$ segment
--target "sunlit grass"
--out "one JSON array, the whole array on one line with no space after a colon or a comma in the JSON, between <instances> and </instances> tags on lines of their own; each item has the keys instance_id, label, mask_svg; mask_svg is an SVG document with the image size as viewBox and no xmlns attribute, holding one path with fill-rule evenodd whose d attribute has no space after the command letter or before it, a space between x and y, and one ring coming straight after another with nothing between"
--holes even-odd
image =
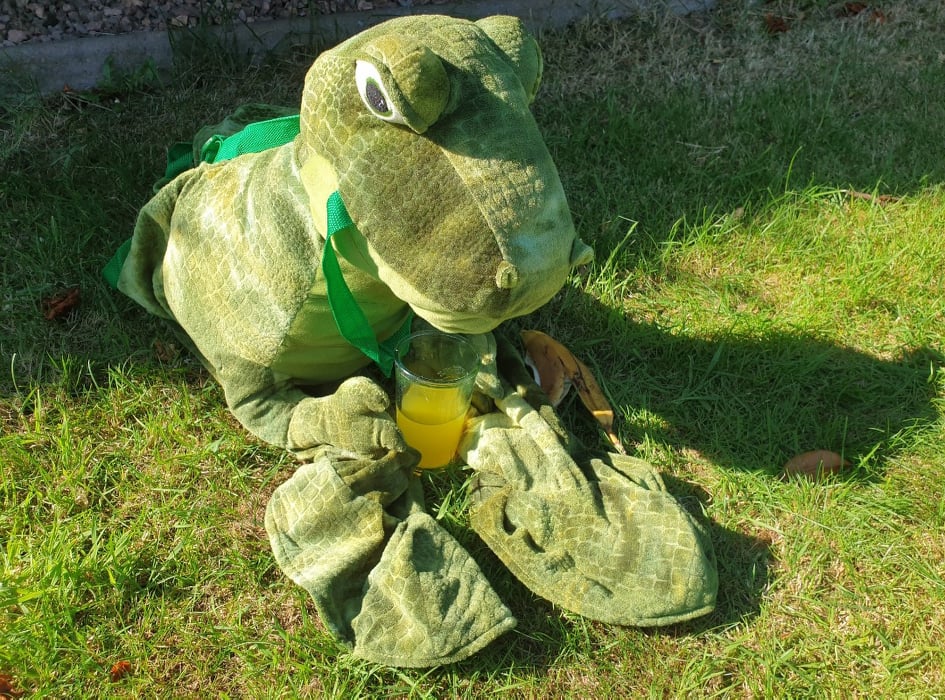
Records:
<instances>
[{"instance_id":1,"label":"sunlit grass","mask_svg":"<svg viewBox=\"0 0 945 700\"><path fill-rule=\"evenodd\" d=\"M100 268L132 228L136 212L163 171L164 148L247 101L296 102L305 65L301 57L237 71L225 60L203 72L188 64L165 86L138 77L104 91L1 103L0 273L0 676L34 697L829 697L945 697L945 478L943 438L945 323L945 196L940 124L945 123L945 68L941 3L922 0L884 7L887 22L837 17L835 4L818 2L726 3L706 17L646 17L619 24L589 23L541 36L547 71L535 112L558 164L581 236L597 248L597 262L575 276L549 306L511 326L537 327L559 338L592 367L614 407L621 437L631 451L653 462L682 503L708 519L720 567L719 607L706 618L663 630L616 629L568 615L526 591L468 529L463 473L426 477L430 511L470 550L520 621L519 628L468 661L441 669L397 671L355 661L327 633L309 600L275 566L261 520L270 493L293 472L294 462L244 432L225 408L221 391L162 327L101 282ZM785 460L807 449L834 449L851 463L843 476L816 483L780 479ZM606 441L573 396L559 410L581 439L603 446ZM77 309L53 321L43 317L43 300L73 286L82 290ZM771 11L790 19L788 32L769 36L763 19Z\"/></svg>"}]
</instances>

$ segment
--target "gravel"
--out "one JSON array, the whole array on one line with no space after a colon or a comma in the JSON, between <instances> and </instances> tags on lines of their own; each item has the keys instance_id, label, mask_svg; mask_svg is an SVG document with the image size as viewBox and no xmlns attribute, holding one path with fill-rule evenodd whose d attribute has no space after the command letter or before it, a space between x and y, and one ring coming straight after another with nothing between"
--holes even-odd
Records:
<instances>
[{"instance_id":1,"label":"gravel","mask_svg":"<svg viewBox=\"0 0 945 700\"><path fill-rule=\"evenodd\" d=\"M131 32L161 30L171 27L196 27L201 21L212 24L231 22L250 23L268 20L303 17L312 12L320 14L367 11L388 7L446 3L447 0L145 0L0 0L0 45L9 46L30 42L44 42L90 36L122 34Z\"/></svg>"}]
</instances>

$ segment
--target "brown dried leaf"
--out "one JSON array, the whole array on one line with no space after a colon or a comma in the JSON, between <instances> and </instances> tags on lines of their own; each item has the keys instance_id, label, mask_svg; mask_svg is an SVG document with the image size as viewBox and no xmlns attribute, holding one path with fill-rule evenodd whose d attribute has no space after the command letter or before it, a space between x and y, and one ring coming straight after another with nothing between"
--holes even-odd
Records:
<instances>
[{"instance_id":1,"label":"brown dried leaf","mask_svg":"<svg viewBox=\"0 0 945 700\"><path fill-rule=\"evenodd\" d=\"M843 17L852 17L857 15L866 10L868 6L866 3L858 2L846 2L837 12L838 16Z\"/></svg>"},{"instance_id":2,"label":"brown dried leaf","mask_svg":"<svg viewBox=\"0 0 945 700\"><path fill-rule=\"evenodd\" d=\"M622 454L626 454L625 449L613 429L614 414L599 385L589 368L563 345L552 337L540 331L526 330L521 333L526 350L526 362L534 368L538 374L539 382L553 406L557 406L572 385L577 389L581 401L603 428L614 447Z\"/></svg>"},{"instance_id":3,"label":"brown dried leaf","mask_svg":"<svg viewBox=\"0 0 945 700\"><path fill-rule=\"evenodd\" d=\"M154 341L153 347L155 355L160 362L169 363L177 359L180 354L180 350L174 342L165 342L159 339Z\"/></svg>"},{"instance_id":4,"label":"brown dried leaf","mask_svg":"<svg viewBox=\"0 0 945 700\"><path fill-rule=\"evenodd\" d=\"M786 33L789 29L788 21L783 17L768 12L765 16L765 27L768 34Z\"/></svg>"},{"instance_id":5,"label":"brown dried leaf","mask_svg":"<svg viewBox=\"0 0 945 700\"><path fill-rule=\"evenodd\" d=\"M890 203L898 202L900 198L894 195L885 194L875 195L868 193L855 190L840 190L844 193L854 199L860 199L871 202L875 202L882 205Z\"/></svg>"},{"instance_id":6,"label":"brown dried leaf","mask_svg":"<svg viewBox=\"0 0 945 700\"><path fill-rule=\"evenodd\" d=\"M814 450L799 454L789 460L783 467L783 476L787 478L798 477L816 481L822 480L826 477L840 472L851 465L850 463L837 453L826 450Z\"/></svg>"},{"instance_id":7,"label":"brown dried leaf","mask_svg":"<svg viewBox=\"0 0 945 700\"><path fill-rule=\"evenodd\" d=\"M54 295L43 300L42 303L42 309L44 317L48 320L55 320L65 316L78 306L80 299L80 288L76 286L66 290L61 291Z\"/></svg>"},{"instance_id":8,"label":"brown dried leaf","mask_svg":"<svg viewBox=\"0 0 945 700\"><path fill-rule=\"evenodd\" d=\"M626 454L625 449L615 432L613 427L614 415L612 410L594 376L586 365L575 357L578 369L571 379L572 383L577 389L583 404L601 425L614 447L622 454Z\"/></svg>"},{"instance_id":9,"label":"brown dried leaf","mask_svg":"<svg viewBox=\"0 0 945 700\"><path fill-rule=\"evenodd\" d=\"M841 18L846 18L855 17L869 10L868 20L879 24L884 24L887 20L887 15L880 9L861 2L846 2L837 12L837 16Z\"/></svg>"},{"instance_id":10,"label":"brown dried leaf","mask_svg":"<svg viewBox=\"0 0 945 700\"><path fill-rule=\"evenodd\" d=\"M538 376L538 383L555 408L567 394L571 386L571 377L577 370L574 356L567 348L543 332L532 330L524 330L521 334L526 350L526 363L534 369Z\"/></svg>"},{"instance_id":11,"label":"brown dried leaf","mask_svg":"<svg viewBox=\"0 0 945 700\"><path fill-rule=\"evenodd\" d=\"M126 660L122 660L113 664L110 669L110 678L111 682L117 682L119 681L131 672L131 663Z\"/></svg>"},{"instance_id":12,"label":"brown dried leaf","mask_svg":"<svg viewBox=\"0 0 945 700\"><path fill-rule=\"evenodd\" d=\"M4 673L0 673L0 698L5 700L14 698L18 698L24 695L25 691L17 689L14 684L14 679L8 674Z\"/></svg>"}]
</instances>

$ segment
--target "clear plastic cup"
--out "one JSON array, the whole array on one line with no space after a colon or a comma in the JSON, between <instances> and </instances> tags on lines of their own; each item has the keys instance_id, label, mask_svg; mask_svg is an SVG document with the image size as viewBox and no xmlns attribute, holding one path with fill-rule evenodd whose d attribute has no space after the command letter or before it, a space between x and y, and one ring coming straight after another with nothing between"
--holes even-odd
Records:
<instances>
[{"instance_id":1,"label":"clear plastic cup","mask_svg":"<svg viewBox=\"0 0 945 700\"><path fill-rule=\"evenodd\" d=\"M433 330L425 330L412 334L399 343L395 351L396 393L396 421L407 443L421 453L419 468L432 469L445 467L454 460L465 422L480 363L480 357L473 344L462 336L448 334Z\"/></svg>"}]
</instances>

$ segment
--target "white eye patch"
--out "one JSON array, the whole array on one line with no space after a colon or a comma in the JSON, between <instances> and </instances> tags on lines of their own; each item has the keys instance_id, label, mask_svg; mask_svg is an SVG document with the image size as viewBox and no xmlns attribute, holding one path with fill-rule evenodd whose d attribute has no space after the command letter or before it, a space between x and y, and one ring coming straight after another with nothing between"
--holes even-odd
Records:
<instances>
[{"instance_id":1,"label":"white eye patch","mask_svg":"<svg viewBox=\"0 0 945 700\"><path fill-rule=\"evenodd\" d=\"M359 60L356 63L355 78L360 97L369 111L380 119L393 123L407 125L405 118L400 112L392 99L381 75L376 66L367 61Z\"/></svg>"}]
</instances>

